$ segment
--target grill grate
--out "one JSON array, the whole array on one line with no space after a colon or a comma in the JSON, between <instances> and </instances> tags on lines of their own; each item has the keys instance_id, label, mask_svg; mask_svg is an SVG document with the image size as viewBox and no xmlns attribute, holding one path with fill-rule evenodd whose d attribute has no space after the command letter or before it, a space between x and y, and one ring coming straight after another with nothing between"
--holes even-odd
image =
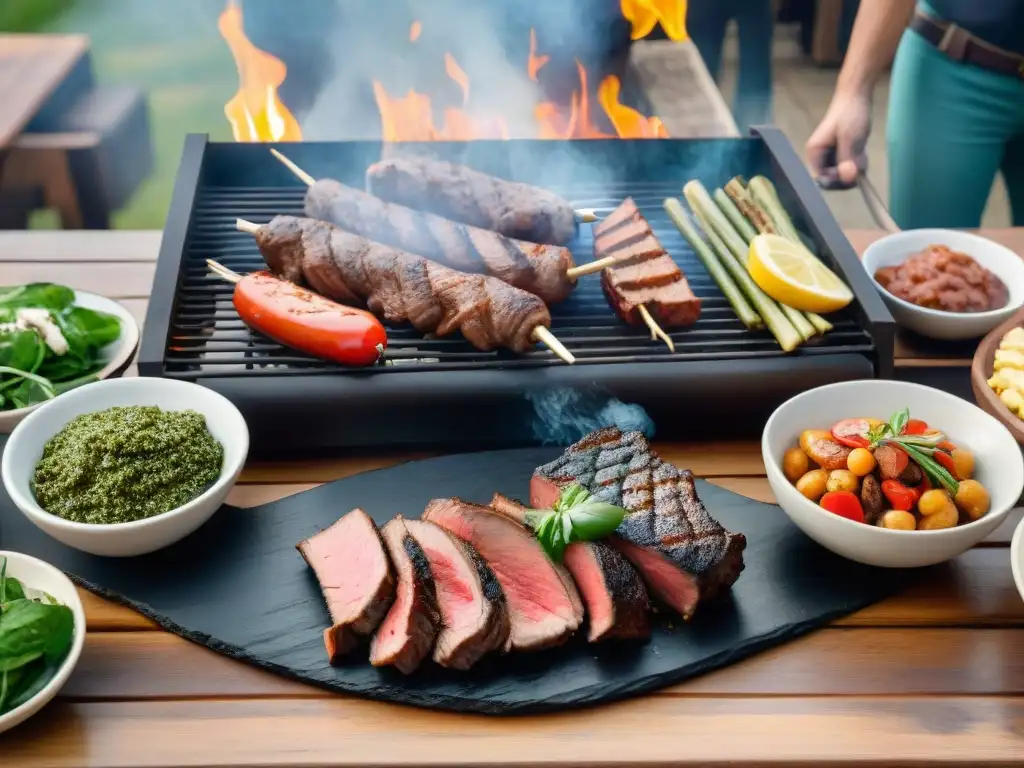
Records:
<instances>
[{"instance_id":1,"label":"grill grate","mask_svg":"<svg viewBox=\"0 0 1024 768\"><path fill-rule=\"evenodd\" d=\"M366 369L354 370L319 361L286 349L248 330L231 305L232 286L209 273L204 262L211 258L240 273L264 268L252 236L235 230L236 217L264 224L277 214L302 214L304 188L207 186L199 192L191 220L190 235L182 264L177 310L172 319L162 375L194 381L206 377L325 375L366 376ZM553 331L577 357L577 365L729 359L775 358L785 355L768 331L752 332L743 327L688 245L662 210L662 200L681 191L678 183L650 182L594 185L584 184L553 189L579 208L593 208L604 216L626 196L632 196L668 252L677 260L703 304L700 320L689 329L670 331L677 350L672 354L661 341L651 341L645 328L627 327L611 312L595 274L582 279L570 299L551 308ZM389 344L384 361L371 369L374 374L490 368L530 368L565 365L542 347L523 356L504 351L479 352L457 334L443 339L425 339L410 327L389 327ZM796 356L844 353L872 353L876 346L851 309L831 319L835 330L802 346ZM593 259L591 227L585 224L571 249L578 264Z\"/></svg>"}]
</instances>

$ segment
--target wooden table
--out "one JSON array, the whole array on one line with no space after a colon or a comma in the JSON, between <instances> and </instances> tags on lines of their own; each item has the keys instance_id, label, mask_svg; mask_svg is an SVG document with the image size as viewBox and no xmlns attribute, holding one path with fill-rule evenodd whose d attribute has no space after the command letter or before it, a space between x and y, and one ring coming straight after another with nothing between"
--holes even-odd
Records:
<instances>
[{"instance_id":1,"label":"wooden table","mask_svg":"<svg viewBox=\"0 0 1024 768\"><path fill-rule=\"evenodd\" d=\"M1013 585L1007 543L1024 510L1019 511L976 549L932 571L932 579L801 639L718 672L634 700L565 714L501 719L430 712L331 694L258 671L161 631L139 615L84 593L90 631L82 661L57 702L25 725L0 738L0 765L20 768L249 765L254 766L464 766L480 764L645 765L925 765L1006 765L1024 760L1024 606ZM143 317L159 237L157 233L0 234L0 283L53 279L120 298L139 319ZM250 464L229 500L244 507L259 504L348 475L401 461L401 456L367 456L358 460ZM657 444L662 456L721 486L764 501L772 501L757 443ZM986 233L1024 253L1024 230ZM928 364L901 346L901 367ZM856 246L863 248L878 233L849 233Z\"/></svg>"}]
</instances>

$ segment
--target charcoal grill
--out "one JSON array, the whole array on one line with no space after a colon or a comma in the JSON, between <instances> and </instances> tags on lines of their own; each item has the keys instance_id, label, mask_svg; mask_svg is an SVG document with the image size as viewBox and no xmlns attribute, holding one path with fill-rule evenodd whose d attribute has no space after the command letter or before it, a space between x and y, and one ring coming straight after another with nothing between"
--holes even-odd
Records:
<instances>
[{"instance_id":1,"label":"charcoal grill","mask_svg":"<svg viewBox=\"0 0 1024 768\"><path fill-rule=\"evenodd\" d=\"M461 448L516 445L540 441L535 410L527 396L567 387L643 405L657 424L659 438L758 435L766 415L784 399L809 388L834 381L892 375L894 323L786 137L774 129L760 129L748 138L683 140L493 141L430 144L428 150L498 175L547 186L580 206L606 213L628 195L635 199L667 250L677 259L703 303L703 315L693 328L672 333L676 352L650 339L646 329L625 326L609 311L596 276L584 277L569 300L552 308L552 330L578 359L569 367L542 348L525 355L476 351L460 337L426 340L409 327L390 328L386 360L371 369L349 370L297 354L247 330L231 306L232 287L207 272L205 259L214 259L241 273L264 266L252 238L234 228L236 216L263 224L277 214L302 214L304 187L269 154L267 145L209 142L205 135L188 135L167 221L139 358L140 374L194 381L223 393L243 410L251 429L255 454L376 446ZM696 178L712 189L738 173L749 177L760 172L773 178L791 214L821 254L850 284L858 300L835 318L833 332L786 355L767 332L747 332L661 208L665 196L680 196L683 182ZM291 143L278 148L310 173L361 186L366 166L382 156L380 142ZM572 248L578 263L592 260L592 236L585 225ZM423 145L398 148L424 151Z\"/></svg>"}]
</instances>

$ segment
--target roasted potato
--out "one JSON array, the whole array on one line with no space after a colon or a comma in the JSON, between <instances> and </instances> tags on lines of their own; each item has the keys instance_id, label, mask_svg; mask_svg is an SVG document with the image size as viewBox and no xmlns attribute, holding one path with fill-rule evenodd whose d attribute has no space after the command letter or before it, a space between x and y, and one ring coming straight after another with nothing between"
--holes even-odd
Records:
<instances>
[{"instance_id":1,"label":"roasted potato","mask_svg":"<svg viewBox=\"0 0 1024 768\"><path fill-rule=\"evenodd\" d=\"M816 502L825 494L828 477L828 472L821 469L816 469L805 473L795 484L796 489L803 495L810 500Z\"/></svg>"},{"instance_id":2,"label":"roasted potato","mask_svg":"<svg viewBox=\"0 0 1024 768\"><path fill-rule=\"evenodd\" d=\"M848 469L838 469L830 472L826 485L826 491L847 491L853 493L857 493L859 489L860 483L858 476Z\"/></svg>"},{"instance_id":3,"label":"roasted potato","mask_svg":"<svg viewBox=\"0 0 1024 768\"><path fill-rule=\"evenodd\" d=\"M972 520L978 519L987 513L991 502L989 493L978 481L968 479L959 482L959 488L955 498L955 506L966 514Z\"/></svg>"},{"instance_id":4,"label":"roasted potato","mask_svg":"<svg viewBox=\"0 0 1024 768\"><path fill-rule=\"evenodd\" d=\"M806 453L800 447L794 447L786 451L783 458L782 466L784 474L790 482L794 483L810 470L810 461Z\"/></svg>"}]
</instances>

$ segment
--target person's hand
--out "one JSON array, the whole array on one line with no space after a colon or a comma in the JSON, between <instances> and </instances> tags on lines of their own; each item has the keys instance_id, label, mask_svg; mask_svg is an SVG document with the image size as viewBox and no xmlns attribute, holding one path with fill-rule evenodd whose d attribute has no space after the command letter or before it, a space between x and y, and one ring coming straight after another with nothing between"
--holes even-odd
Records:
<instances>
[{"instance_id":1,"label":"person's hand","mask_svg":"<svg viewBox=\"0 0 1024 768\"><path fill-rule=\"evenodd\" d=\"M859 175L867 168L866 146L871 126L871 100L869 96L861 93L842 93L836 92L825 115L806 145L806 155L815 177L824 182L840 182L845 185L855 185Z\"/></svg>"}]
</instances>

